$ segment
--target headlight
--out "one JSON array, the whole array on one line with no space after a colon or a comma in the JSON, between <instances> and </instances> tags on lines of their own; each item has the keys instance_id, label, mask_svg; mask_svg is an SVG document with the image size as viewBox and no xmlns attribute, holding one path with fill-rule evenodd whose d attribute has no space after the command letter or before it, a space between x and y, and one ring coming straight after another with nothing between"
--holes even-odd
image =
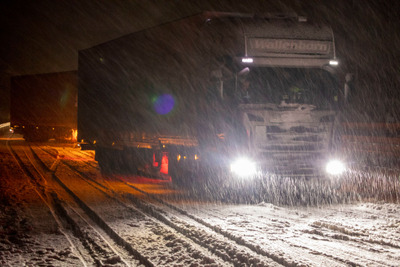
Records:
<instances>
[{"instance_id":1,"label":"headlight","mask_svg":"<svg viewBox=\"0 0 400 267\"><path fill-rule=\"evenodd\" d=\"M326 171L328 174L335 175L339 175L343 173L346 169L344 163L338 160L332 160L328 162L326 166Z\"/></svg>"},{"instance_id":2,"label":"headlight","mask_svg":"<svg viewBox=\"0 0 400 267\"><path fill-rule=\"evenodd\" d=\"M250 176L255 174L256 172L256 164L248 159L244 158L242 158L237 160L231 164L231 171L237 175L240 176Z\"/></svg>"}]
</instances>

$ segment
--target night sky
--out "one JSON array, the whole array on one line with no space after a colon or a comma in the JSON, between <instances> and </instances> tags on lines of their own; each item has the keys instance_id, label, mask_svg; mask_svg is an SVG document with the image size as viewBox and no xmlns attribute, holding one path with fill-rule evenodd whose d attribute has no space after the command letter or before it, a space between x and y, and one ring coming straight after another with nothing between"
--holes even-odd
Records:
<instances>
[{"instance_id":1,"label":"night sky","mask_svg":"<svg viewBox=\"0 0 400 267\"><path fill-rule=\"evenodd\" d=\"M296 0L254 0L246 1L232 0L215 1L167 0L163 1L141 0L130 1L114 0L2 0L0 4L0 32L1 36L0 55L0 123L9 121L9 78L14 75L33 74L77 70L78 51L116 38L144 28L207 10L266 13L277 13L295 12L300 15L307 16L309 20L330 24L336 34L337 53L344 71L354 73L357 79L357 96L361 102L375 100L374 106L400 105L400 48L400 20L397 12L400 8L400 1L344 0L340 1Z\"/></svg>"}]
</instances>

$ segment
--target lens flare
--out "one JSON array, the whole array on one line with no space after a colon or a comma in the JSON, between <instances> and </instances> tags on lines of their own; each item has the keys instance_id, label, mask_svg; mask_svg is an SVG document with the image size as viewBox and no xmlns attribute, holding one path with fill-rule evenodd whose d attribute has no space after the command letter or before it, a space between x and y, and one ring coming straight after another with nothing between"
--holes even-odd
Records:
<instances>
[{"instance_id":1,"label":"lens flare","mask_svg":"<svg viewBox=\"0 0 400 267\"><path fill-rule=\"evenodd\" d=\"M155 111L159 114L161 115L165 115L172 111L174 107L175 103L174 97L168 94L164 94L159 96L153 101L153 106Z\"/></svg>"}]
</instances>

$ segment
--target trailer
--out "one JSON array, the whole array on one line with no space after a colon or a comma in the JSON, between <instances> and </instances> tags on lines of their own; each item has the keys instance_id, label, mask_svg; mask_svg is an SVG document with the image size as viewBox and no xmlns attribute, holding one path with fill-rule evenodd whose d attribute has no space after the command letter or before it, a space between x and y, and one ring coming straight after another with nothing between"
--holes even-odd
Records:
<instances>
[{"instance_id":1,"label":"trailer","mask_svg":"<svg viewBox=\"0 0 400 267\"><path fill-rule=\"evenodd\" d=\"M332 173L341 173L343 167L337 155L336 132L340 94L339 80L336 75L338 62L335 53L334 36L330 27L312 24L302 17L296 15L284 16L215 12L206 12L133 33L79 52L78 74L79 78L78 141L94 146L96 159L103 170L128 170L152 175L162 178L209 177L217 175L251 176L258 172L292 176L308 176L325 175L328 162L335 159L328 169Z\"/></svg>"},{"instance_id":2,"label":"trailer","mask_svg":"<svg viewBox=\"0 0 400 267\"><path fill-rule=\"evenodd\" d=\"M77 132L77 71L63 72L28 75L17 76L11 77L11 90L10 97L11 101L10 110L10 122L11 130L18 134L22 134L25 140L30 141L45 141L51 139L76 142Z\"/></svg>"}]
</instances>

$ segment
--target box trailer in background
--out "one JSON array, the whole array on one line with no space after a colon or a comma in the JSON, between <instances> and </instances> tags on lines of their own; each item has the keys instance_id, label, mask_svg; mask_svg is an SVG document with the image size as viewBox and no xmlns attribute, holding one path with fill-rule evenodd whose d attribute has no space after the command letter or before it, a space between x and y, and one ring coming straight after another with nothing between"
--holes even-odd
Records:
<instances>
[{"instance_id":1,"label":"box trailer in background","mask_svg":"<svg viewBox=\"0 0 400 267\"><path fill-rule=\"evenodd\" d=\"M339 90L336 68L334 37L330 27L314 24L299 16L256 16L252 14L206 12L201 14L189 17L133 33L79 52L78 140L91 145L95 148L96 158L103 169L129 169L157 174L161 177L184 177L232 172L236 175L248 175L256 170L291 176L323 175L329 160L335 156L335 127L337 123ZM338 173L341 165L336 161L331 170ZM243 94L244 87L250 88L249 94Z\"/></svg>"},{"instance_id":2,"label":"box trailer in background","mask_svg":"<svg viewBox=\"0 0 400 267\"><path fill-rule=\"evenodd\" d=\"M43 141L51 139L76 141L77 131L77 71L62 72L30 75L15 76L11 78L11 90L10 97L11 101L10 110L10 124L11 128L15 133L22 134L25 140L32 141Z\"/></svg>"}]
</instances>

